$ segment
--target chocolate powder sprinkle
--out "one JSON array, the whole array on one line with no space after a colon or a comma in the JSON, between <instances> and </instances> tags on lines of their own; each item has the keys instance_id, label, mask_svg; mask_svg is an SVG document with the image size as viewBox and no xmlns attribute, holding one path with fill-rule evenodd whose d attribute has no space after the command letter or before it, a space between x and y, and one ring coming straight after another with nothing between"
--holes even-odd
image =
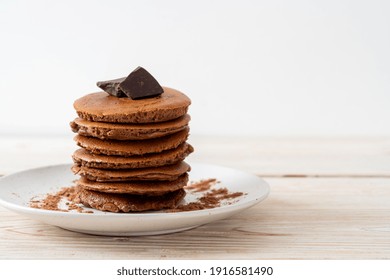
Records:
<instances>
[{"instance_id":1,"label":"chocolate powder sprinkle","mask_svg":"<svg viewBox=\"0 0 390 280\"><path fill-rule=\"evenodd\" d=\"M206 179L208 180L203 180L199 182L193 183L186 187L186 190L194 191L194 193L203 191L210 190L210 191L204 193L197 201L177 206L175 209L170 209L166 212L179 212L201 210L215 208L220 206L222 201L235 199L245 194L240 192L229 193L228 188L220 188L209 190L219 182L215 179ZM231 204L231 202L228 203Z\"/></svg>"},{"instance_id":2,"label":"chocolate powder sprinkle","mask_svg":"<svg viewBox=\"0 0 390 280\"><path fill-rule=\"evenodd\" d=\"M192 183L188 186L185 187L186 190L191 190L194 192L202 192L208 190L217 183L217 179L213 178L209 179L207 179Z\"/></svg>"},{"instance_id":3,"label":"chocolate powder sprinkle","mask_svg":"<svg viewBox=\"0 0 390 280\"><path fill-rule=\"evenodd\" d=\"M236 192L230 193L227 188L214 188L219 181L214 178L210 179L205 179L197 182L193 182L185 188L187 192L196 193L204 192L202 196L197 199L197 201L177 206L176 208L166 210L166 212L177 212L192 211L216 208L216 207L220 207L222 202L227 201L228 204L233 204L232 200L245 194L241 192ZM79 196L79 191L78 187L65 187L53 194L47 194L44 198L39 200L32 198L30 201L30 207L34 208L41 209L65 212L74 211L81 213L92 213L94 211L86 210L77 204L81 203ZM68 209L61 209L59 205L62 199L66 200L65 204Z\"/></svg>"},{"instance_id":4,"label":"chocolate powder sprinkle","mask_svg":"<svg viewBox=\"0 0 390 280\"><path fill-rule=\"evenodd\" d=\"M34 200L30 201L30 207L40 209L50 210L59 211L64 211L66 210L59 209L58 206L59 203L62 198L62 197L55 194L48 194L44 199L40 200Z\"/></svg>"},{"instance_id":5,"label":"chocolate powder sprinkle","mask_svg":"<svg viewBox=\"0 0 390 280\"><path fill-rule=\"evenodd\" d=\"M81 207L77 205L80 201L78 193L78 187L64 187L57 192L53 194L47 194L43 199L39 200L32 199L30 202L30 207L40 209L58 211L64 212L68 212L72 210L75 210L80 213L94 213L91 211L85 210ZM62 199L66 199L68 201L64 204L67 206L67 209L60 209L59 204Z\"/></svg>"}]
</instances>

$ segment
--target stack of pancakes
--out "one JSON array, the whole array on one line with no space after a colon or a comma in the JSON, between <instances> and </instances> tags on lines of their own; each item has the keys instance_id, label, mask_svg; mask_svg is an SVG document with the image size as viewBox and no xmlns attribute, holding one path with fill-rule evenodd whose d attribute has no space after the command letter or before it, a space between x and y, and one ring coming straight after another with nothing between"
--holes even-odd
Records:
<instances>
[{"instance_id":1,"label":"stack of pancakes","mask_svg":"<svg viewBox=\"0 0 390 280\"><path fill-rule=\"evenodd\" d=\"M169 88L164 88L164 93L157 97L137 100L112 96L104 92L93 93L85 96L75 101L74 106L79 117L71 123L72 131L78 133L74 139L81 148L75 151L73 155L74 164L72 168L73 172L82 176L76 183L80 190L80 199L84 205L100 210L114 212L126 212L156 210L175 207L185 195L184 187L187 183L190 166L183 161L193 151L193 147L186 142L189 132L189 126L190 116L186 113L191 102L187 96L176 90Z\"/></svg>"}]
</instances>

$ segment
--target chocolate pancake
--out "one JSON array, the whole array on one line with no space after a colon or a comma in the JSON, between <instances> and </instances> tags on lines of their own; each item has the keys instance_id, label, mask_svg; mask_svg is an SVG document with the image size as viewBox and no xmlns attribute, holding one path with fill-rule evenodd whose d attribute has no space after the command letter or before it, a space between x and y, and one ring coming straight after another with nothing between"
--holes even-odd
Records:
<instances>
[{"instance_id":1,"label":"chocolate pancake","mask_svg":"<svg viewBox=\"0 0 390 280\"><path fill-rule=\"evenodd\" d=\"M144 155L142 154L156 153L175 148L186 141L189 133L189 129L188 127L183 130L176 133L158 138L151 139L145 140L132 140L128 141L110 140L103 140L96 138L92 137L88 137L77 135L74 138L78 145L83 148L94 154L99 154L123 156Z\"/></svg>"},{"instance_id":2,"label":"chocolate pancake","mask_svg":"<svg viewBox=\"0 0 390 280\"><path fill-rule=\"evenodd\" d=\"M108 169L124 169L139 168L154 167L168 165L176 163L185 159L188 155L194 151L193 147L189 144L185 142L174 149L164 151L160 153L148 154L144 155L127 157L102 155L93 154L84 149L80 149L76 150L73 154L73 160L77 165L89 167L93 168Z\"/></svg>"},{"instance_id":3,"label":"chocolate pancake","mask_svg":"<svg viewBox=\"0 0 390 280\"><path fill-rule=\"evenodd\" d=\"M78 99L74 103L74 107L80 118L91 121L102 122L125 123L149 123L169 121L180 117L186 114L191 101L186 95L174 89L163 87L164 91L160 96L138 100L134 100L130 98L120 98L112 96L105 92L92 93Z\"/></svg>"},{"instance_id":4,"label":"chocolate pancake","mask_svg":"<svg viewBox=\"0 0 390 280\"><path fill-rule=\"evenodd\" d=\"M156 123L134 124L108 123L102 122L94 122L78 118L70 123L73 132L83 136L88 136L98 138L103 140L107 139L116 140L141 140L162 137L185 129L190 121L190 116L188 114L170 121Z\"/></svg>"},{"instance_id":5,"label":"chocolate pancake","mask_svg":"<svg viewBox=\"0 0 390 280\"><path fill-rule=\"evenodd\" d=\"M112 212L136 212L152 210L171 209L176 207L185 196L186 192L182 189L159 196L139 196L135 195L113 194L103 193L84 189L80 191L80 195L79 196L81 201L84 205L98 210Z\"/></svg>"},{"instance_id":6,"label":"chocolate pancake","mask_svg":"<svg viewBox=\"0 0 390 280\"><path fill-rule=\"evenodd\" d=\"M101 182L91 181L83 177L76 181L76 185L82 188L106 193L120 193L151 196L161 195L170 192L175 191L184 187L188 182L188 173L182 175L177 179L173 181L140 181L118 182Z\"/></svg>"},{"instance_id":7,"label":"chocolate pancake","mask_svg":"<svg viewBox=\"0 0 390 280\"><path fill-rule=\"evenodd\" d=\"M159 180L172 181L178 179L178 177L185 173L190 171L190 166L184 162L180 162L176 164L158 167L154 167L137 169L120 169L116 170L106 169L99 169L76 165L76 164L72 167L72 171L76 174L80 175L92 181L105 182L135 181L150 180Z\"/></svg>"}]
</instances>

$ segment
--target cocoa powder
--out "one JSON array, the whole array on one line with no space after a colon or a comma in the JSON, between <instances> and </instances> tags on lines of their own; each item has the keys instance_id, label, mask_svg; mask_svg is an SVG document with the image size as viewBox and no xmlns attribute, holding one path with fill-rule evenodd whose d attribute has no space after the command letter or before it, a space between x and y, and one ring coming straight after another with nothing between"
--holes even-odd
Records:
<instances>
[{"instance_id":1,"label":"cocoa powder","mask_svg":"<svg viewBox=\"0 0 390 280\"><path fill-rule=\"evenodd\" d=\"M75 210L80 213L94 213L91 211L85 210L81 207L77 205L80 201L78 193L78 187L65 187L60 189L60 190L53 194L47 194L43 199L39 200L32 199L30 202L30 207L40 209L58 211L64 212L68 212L72 210ZM58 206L62 199L66 199L68 201L64 204L67 206L67 209L62 209Z\"/></svg>"},{"instance_id":2,"label":"cocoa powder","mask_svg":"<svg viewBox=\"0 0 390 280\"><path fill-rule=\"evenodd\" d=\"M198 182L190 184L189 186L185 187L186 190L195 193L205 191L207 190L197 201L184 204L178 206L174 209L166 210L169 212L179 212L201 210L215 208L220 206L222 201L234 199L244 195L242 192L238 192L230 193L227 188L220 188L209 190L219 182L215 179L208 179L206 180L202 180ZM228 204L232 204L229 201Z\"/></svg>"},{"instance_id":3,"label":"cocoa powder","mask_svg":"<svg viewBox=\"0 0 390 280\"><path fill-rule=\"evenodd\" d=\"M188 186L185 187L186 190L192 190L195 192L200 192L208 190L214 185L217 183L217 179L213 178L212 179L200 180L202 181L192 183Z\"/></svg>"},{"instance_id":4,"label":"cocoa powder","mask_svg":"<svg viewBox=\"0 0 390 280\"><path fill-rule=\"evenodd\" d=\"M199 180L198 182L193 182L189 185L185 187L186 191L192 193L196 193L205 192L202 196L197 199L197 201L177 206L176 208L166 210L166 212L177 212L192 211L208 209L219 207L224 200L228 204L234 203L233 199L237 198L245 194L241 192L229 192L227 188L213 188L219 181L215 178ZM79 192L79 187L65 187L53 194L48 194L41 200L31 199L30 203L30 207L40 209L67 212L74 210L80 213L93 213L93 211L87 210L78 205L80 203ZM67 209L61 209L59 205L62 199L66 200L65 204Z\"/></svg>"},{"instance_id":5,"label":"cocoa powder","mask_svg":"<svg viewBox=\"0 0 390 280\"><path fill-rule=\"evenodd\" d=\"M58 206L59 203L62 198L62 197L55 194L48 194L44 199L40 200L31 200L30 203L30 207L40 209L51 210L60 211L64 211L66 210L59 209Z\"/></svg>"}]
</instances>

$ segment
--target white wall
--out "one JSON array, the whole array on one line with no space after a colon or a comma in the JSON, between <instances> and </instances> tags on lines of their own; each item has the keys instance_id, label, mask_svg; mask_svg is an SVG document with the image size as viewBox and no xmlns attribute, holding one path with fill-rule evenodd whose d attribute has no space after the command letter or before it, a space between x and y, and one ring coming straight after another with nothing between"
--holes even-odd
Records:
<instances>
[{"instance_id":1,"label":"white wall","mask_svg":"<svg viewBox=\"0 0 390 280\"><path fill-rule=\"evenodd\" d=\"M191 108L193 134L244 134L271 135L390 134L390 1L210 1L61 1L21 1L1 0L0 8L0 134L69 134L68 122L75 117L72 104L75 99L89 92L97 91L96 81L124 76L140 65L149 70L161 83L178 89L188 94L193 101Z\"/></svg>"}]
</instances>

